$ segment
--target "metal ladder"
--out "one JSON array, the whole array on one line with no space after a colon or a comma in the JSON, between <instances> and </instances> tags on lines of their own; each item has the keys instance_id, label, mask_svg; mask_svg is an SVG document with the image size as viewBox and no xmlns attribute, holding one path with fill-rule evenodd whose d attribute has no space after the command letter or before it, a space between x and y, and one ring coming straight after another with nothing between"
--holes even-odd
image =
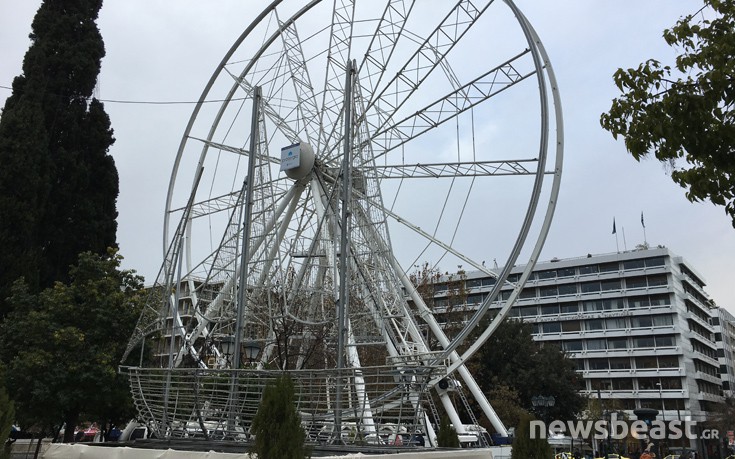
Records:
<instances>
[{"instance_id":1,"label":"metal ladder","mask_svg":"<svg viewBox=\"0 0 735 459\"><path fill-rule=\"evenodd\" d=\"M455 389L460 398L469 417L472 424L477 428L477 432L478 440L481 446L486 447L490 446L487 441L484 435L482 435L478 421L472 409L461 385L460 385L455 382Z\"/></svg>"}]
</instances>

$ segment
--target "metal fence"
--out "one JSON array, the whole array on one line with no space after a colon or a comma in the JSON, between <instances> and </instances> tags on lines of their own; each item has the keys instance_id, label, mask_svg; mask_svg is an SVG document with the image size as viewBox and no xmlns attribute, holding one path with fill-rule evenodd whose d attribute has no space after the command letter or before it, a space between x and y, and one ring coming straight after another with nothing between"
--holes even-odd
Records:
<instances>
[{"instance_id":1,"label":"metal fence","mask_svg":"<svg viewBox=\"0 0 735 459\"><path fill-rule=\"evenodd\" d=\"M427 383L438 369L424 366L385 366L342 369L290 371L286 373L294 382L296 407L309 442L326 443L340 437L346 444L378 444L409 445L419 438L414 434L424 432ZM215 440L248 441L252 439L250 429L253 419L259 408L265 386L285 373L279 371L244 369L239 370L183 368L167 369L124 367L123 371L129 375L133 399L143 420L157 438L193 438ZM335 402L336 384L341 384L341 402L338 408ZM340 410L341 429L334 428L335 410Z\"/></svg>"}]
</instances>

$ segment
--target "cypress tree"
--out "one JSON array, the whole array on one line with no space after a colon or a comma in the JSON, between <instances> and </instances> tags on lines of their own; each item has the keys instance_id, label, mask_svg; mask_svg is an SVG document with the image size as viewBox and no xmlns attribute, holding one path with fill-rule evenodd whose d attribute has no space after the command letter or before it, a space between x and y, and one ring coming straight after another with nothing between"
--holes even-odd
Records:
<instances>
[{"instance_id":1,"label":"cypress tree","mask_svg":"<svg viewBox=\"0 0 735 459\"><path fill-rule=\"evenodd\" d=\"M531 438L530 422L534 419L531 415L524 414L521 418L515 432L511 453L511 459L549 459L553 457L553 451L545 438Z\"/></svg>"},{"instance_id":2,"label":"cypress tree","mask_svg":"<svg viewBox=\"0 0 735 459\"><path fill-rule=\"evenodd\" d=\"M252 422L251 431L256 437L251 451L256 454L258 459L301 459L309 456L309 452L305 445L305 432L301 425L301 419L296 409L294 385L290 377L285 374L266 385L259 408Z\"/></svg>"},{"instance_id":3,"label":"cypress tree","mask_svg":"<svg viewBox=\"0 0 735 459\"><path fill-rule=\"evenodd\" d=\"M451 425L447 416L445 415L441 417L438 434L437 435L437 443L439 447L447 447L456 448L460 447L460 443L455 429Z\"/></svg>"},{"instance_id":4,"label":"cypress tree","mask_svg":"<svg viewBox=\"0 0 735 459\"><path fill-rule=\"evenodd\" d=\"M102 255L111 247L116 247L118 176L114 162L108 151L114 140L109 118L102 103L92 97L105 52L103 40L96 24L102 0L44 0L33 21L30 47L24 58L22 74L14 79L12 95L6 100L0 120L0 247L0 318L7 314L7 299L13 282L22 275L34 292L51 285L56 281L69 282L68 267L75 263L79 252L90 251Z\"/></svg>"}]
</instances>

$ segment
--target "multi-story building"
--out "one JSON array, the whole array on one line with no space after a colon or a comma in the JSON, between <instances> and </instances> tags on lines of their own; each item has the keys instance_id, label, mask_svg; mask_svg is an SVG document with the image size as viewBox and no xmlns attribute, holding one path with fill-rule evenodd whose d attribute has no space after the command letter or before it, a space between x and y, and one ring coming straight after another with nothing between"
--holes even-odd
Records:
<instances>
[{"instance_id":1,"label":"multi-story building","mask_svg":"<svg viewBox=\"0 0 735 459\"><path fill-rule=\"evenodd\" d=\"M633 251L538 263L510 314L533 324L535 340L558 345L570 354L584 380L581 390L592 398L601 397L617 409L656 408L667 419L702 420L712 404L723 401L715 331L710 319L713 306L704 290L702 278L689 263L666 248L661 246L655 248L642 247ZM480 304L496 281L482 272L469 272L465 280L467 305L471 308ZM434 307L440 319L448 297L439 284L439 293L434 300ZM523 269L519 266L512 271L509 281L517 282ZM501 296L506 299L511 293L511 285L501 291Z\"/></svg>"},{"instance_id":2,"label":"multi-story building","mask_svg":"<svg viewBox=\"0 0 735 459\"><path fill-rule=\"evenodd\" d=\"M715 338L717 343L717 355L720 366L720 375L722 382L722 386L724 395L731 398L735 393L735 357L733 351L735 344L735 317L726 310L720 307L712 310L712 323L714 327Z\"/></svg>"}]
</instances>

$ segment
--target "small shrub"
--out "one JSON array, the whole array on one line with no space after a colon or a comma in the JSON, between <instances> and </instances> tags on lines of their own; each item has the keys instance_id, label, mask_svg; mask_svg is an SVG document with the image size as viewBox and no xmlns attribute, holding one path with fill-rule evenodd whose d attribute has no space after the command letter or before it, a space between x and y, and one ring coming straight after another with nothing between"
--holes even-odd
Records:
<instances>
[{"instance_id":1,"label":"small shrub","mask_svg":"<svg viewBox=\"0 0 735 459\"><path fill-rule=\"evenodd\" d=\"M516 426L515 435L512 446L511 459L552 459L553 453L546 439L540 438L531 439L530 434L530 423L534 418L527 414L521 416L518 426Z\"/></svg>"},{"instance_id":2,"label":"small shrub","mask_svg":"<svg viewBox=\"0 0 735 459\"><path fill-rule=\"evenodd\" d=\"M439 430L437 437L437 442L439 447L450 447L457 448L460 446L459 439L457 435L456 431L450 424L447 416L442 416L440 423Z\"/></svg>"},{"instance_id":3,"label":"small shrub","mask_svg":"<svg viewBox=\"0 0 735 459\"><path fill-rule=\"evenodd\" d=\"M295 406L294 385L289 376L284 374L265 387L261 403L253 420L251 430L255 437L255 441L251 452L257 455L257 459L301 459L308 456L308 451L305 445L305 433L301 425L301 420Z\"/></svg>"}]
</instances>

